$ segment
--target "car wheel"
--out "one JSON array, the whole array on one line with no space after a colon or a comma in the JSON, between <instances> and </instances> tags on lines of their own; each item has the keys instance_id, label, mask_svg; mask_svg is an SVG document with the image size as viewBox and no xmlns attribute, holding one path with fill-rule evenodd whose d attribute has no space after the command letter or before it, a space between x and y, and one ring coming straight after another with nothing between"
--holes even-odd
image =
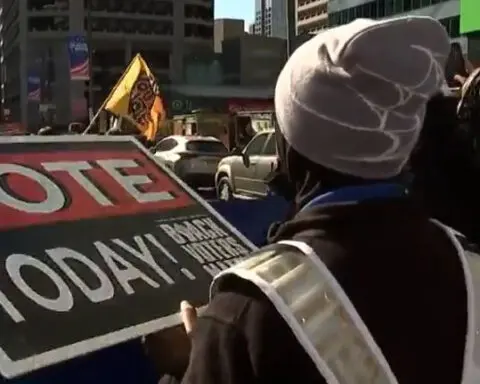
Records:
<instances>
[{"instance_id":1,"label":"car wheel","mask_svg":"<svg viewBox=\"0 0 480 384\"><path fill-rule=\"evenodd\" d=\"M217 189L217 193L219 200L228 201L232 199L233 195L231 187L229 181L227 177L223 177L220 181Z\"/></svg>"}]
</instances>

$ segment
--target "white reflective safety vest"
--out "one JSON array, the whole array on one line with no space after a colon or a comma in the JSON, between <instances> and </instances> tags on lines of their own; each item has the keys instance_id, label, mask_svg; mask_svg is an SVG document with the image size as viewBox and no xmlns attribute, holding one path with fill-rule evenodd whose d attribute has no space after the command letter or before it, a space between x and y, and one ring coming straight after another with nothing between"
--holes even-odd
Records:
<instances>
[{"instance_id":1,"label":"white reflective safety vest","mask_svg":"<svg viewBox=\"0 0 480 384\"><path fill-rule=\"evenodd\" d=\"M278 243L295 247L302 252L279 252L269 249L259 250L250 258L229 269L222 272L215 278L211 288L211 295L215 293L219 280L226 275L233 274L255 284L271 301L315 364L319 372L329 384L395 384L399 383L382 352L346 294L335 278L310 246L302 242L294 241L282 241ZM468 333L466 337L463 377L461 384L480 384L480 256L465 249L460 242L461 234L439 223L434 222L445 230L456 247L464 269L468 295Z\"/></svg>"}]
</instances>

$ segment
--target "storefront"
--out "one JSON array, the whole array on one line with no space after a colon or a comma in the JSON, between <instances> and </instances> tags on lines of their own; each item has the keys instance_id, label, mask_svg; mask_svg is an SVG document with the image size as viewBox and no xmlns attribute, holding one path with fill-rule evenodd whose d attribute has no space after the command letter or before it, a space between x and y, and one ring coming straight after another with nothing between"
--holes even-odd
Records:
<instances>
[{"instance_id":1,"label":"storefront","mask_svg":"<svg viewBox=\"0 0 480 384\"><path fill-rule=\"evenodd\" d=\"M169 116L191 113L193 110L204 109L220 112L226 112L235 113L241 111L249 111L254 110L258 111L271 110L273 107L273 89L224 86L211 87L207 86L178 86L163 90L162 93L165 107Z\"/></svg>"}]
</instances>

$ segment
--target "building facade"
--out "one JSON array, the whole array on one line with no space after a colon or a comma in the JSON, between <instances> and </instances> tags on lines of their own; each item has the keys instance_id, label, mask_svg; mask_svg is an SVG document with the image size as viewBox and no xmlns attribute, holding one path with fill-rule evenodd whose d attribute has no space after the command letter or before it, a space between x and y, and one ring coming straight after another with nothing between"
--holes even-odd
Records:
<instances>
[{"instance_id":1,"label":"building facade","mask_svg":"<svg viewBox=\"0 0 480 384\"><path fill-rule=\"evenodd\" d=\"M241 37L223 41L223 69L225 82L230 85L238 85L244 87L274 87L278 76L285 63L287 45L284 39L246 34Z\"/></svg>"},{"instance_id":2,"label":"building facade","mask_svg":"<svg viewBox=\"0 0 480 384\"><path fill-rule=\"evenodd\" d=\"M245 35L245 21L238 19L216 19L214 22L214 45L216 53L222 53L222 44L224 40L239 37Z\"/></svg>"},{"instance_id":3,"label":"building facade","mask_svg":"<svg viewBox=\"0 0 480 384\"><path fill-rule=\"evenodd\" d=\"M458 40L467 51L468 47L467 39L460 36L460 0L355 0L330 0L328 6L330 26L334 26L348 23L357 18L385 18L404 14L430 16L439 20L445 27L451 37Z\"/></svg>"},{"instance_id":4,"label":"building facade","mask_svg":"<svg viewBox=\"0 0 480 384\"><path fill-rule=\"evenodd\" d=\"M416 15L429 16L437 19L444 25L452 40L458 42L462 47L463 51L476 66L480 65L480 36L475 33L464 35L460 35L460 4L461 0L329 0L328 8L329 16L329 25L334 26L347 23L357 18L384 18L402 15Z\"/></svg>"},{"instance_id":5,"label":"building facade","mask_svg":"<svg viewBox=\"0 0 480 384\"><path fill-rule=\"evenodd\" d=\"M262 35L270 37L276 37L286 39L288 34L287 17L287 0L255 0L255 21L253 25L252 32L257 35Z\"/></svg>"},{"instance_id":6,"label":"building facade","mask_svg":"<svg viewBox=\"0 0 480 384\"><path fill-rule=\"evenodd\" d=\"M70 122L77 106L85 103L87 85L84 81L70 81L67 40L70 36L81 35L86 36L92 51L92 69L93 103L98 108L132 57L137 53L141 53L149 64L160 84L179 84L183 82L185 57L197 51L213 50L214 35L213 0L108 0L3 0L3 10L1 14L3 93L3 108L10 110L13 119L35 129L41 122L42 108L52 112L48 116L52 123L64 124ZM32 70L41 75L41 102L27 101L27 77Z\"/></svg>"},{"instance_id":7,"label":"building facade","mask_svg":"<svg viewBox=\"0 0 480 384\"><path fill-rule=\"evenodd\" d=\"M302 35L315 34L329 26L328 5L329 0L296 0L296 35Z\"/></svg>"}]
</instances>

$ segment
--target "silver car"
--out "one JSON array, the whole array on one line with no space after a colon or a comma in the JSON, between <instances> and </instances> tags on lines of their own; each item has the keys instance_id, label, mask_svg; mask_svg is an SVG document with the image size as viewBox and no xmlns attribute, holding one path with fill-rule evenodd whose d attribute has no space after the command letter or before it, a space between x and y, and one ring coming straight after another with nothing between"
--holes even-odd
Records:
<instances>
[{"instance_id":1,"label":"silver car","mask_svg":"<svg viewBox=\"0 0 480 384\"><path fill-rule=\"evenodd\" d=\"M276 166L277 160L275 138L273 130L266 130L261 132L254 136L244 149L224 158L219 162L217 172L215 178L215 182L218 198L222 200L228 200L232 198L255 198L264 197L271 194L265 181L266 178Z\"/></svg>"}]
</instances>

